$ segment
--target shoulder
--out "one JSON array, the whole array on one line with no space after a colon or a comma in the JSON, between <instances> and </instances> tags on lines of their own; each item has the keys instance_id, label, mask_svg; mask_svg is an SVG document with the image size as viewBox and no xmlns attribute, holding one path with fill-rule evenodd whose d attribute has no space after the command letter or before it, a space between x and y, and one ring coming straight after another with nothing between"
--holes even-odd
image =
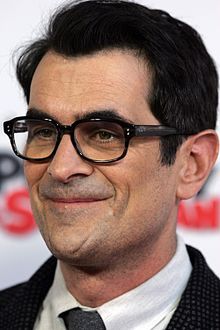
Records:
<instances>
[{"instance_id":1,"label":"shoulder","mask_svg":"<svg viewBox=\"0 0 220 330\"><path fill-rule=\"evenodd\" d=\"M202 285L203 287L206 285L217 285L217 287L220 287L220 280L218 276L211 270L206 261L204 257L200 251L190 246L187 246L187 250L193 267L191 278L190 278L192 282L195 281L195 283L191 283L197 286ZM220 290L215 293L220 294Z\"/></svg>"},{"instance_id":2,"label":"shoulder","mask_svg":"<svg viewBox=\"0 0 220 330\"><path fill-rule=\"evenodd\" d=\"M53 278L56 266L56 260L54 257L50 257L31 277L28 281L21 283L18 284L2 290L0 290L0 302L1 302L9 297L18 293L24 289L28 289L29 285L31 289L31 287L38 284L39 286L42 281L47 281L51 282Z\"/></svg>"},{"instance_id":3,"label":"shoulder","mask_svg":"<svg viewBox=\"0 0 220 330\"><path fill-rule=\"evenodd\" d=\"M56 267L56 259L52 257L44 263L40 268L28 281L0 291L0 329L6 329L8 325L8 329L24 329L28 323L29 329L31 329L33 325L40 307L49 289L52 284ZM16 327L12 327L16 325Z\"/></svg>"},{"instance_id":4,"label":"shoulder","mask_svg":"<svg viewBox=\"0 0 220 330\"><path fill-rule=\"evenodd\" d=\"M0 309L2 305L3 306L4 306L10 302L12 297L16 296L25 286L25 283L21 283L21 284L16 285L5 289L0 291Z\"/></svg>"},{"instance_id":5,"label":"shoulder","mask_svg":"<svg viewBox=\"0 0 220 330\"><path fill-rule=\"evenodd\" d=\"M201 252L191 246L187 246L187 250L192 264L192 272L185 290L182 296L179 304L166 330L181 329L190 329L195 330L199 329L203 330L212 329L220 329L220 320L219 316L220 306L220 280L209 267L204 257Z\"/></svg>"}]
</instances>

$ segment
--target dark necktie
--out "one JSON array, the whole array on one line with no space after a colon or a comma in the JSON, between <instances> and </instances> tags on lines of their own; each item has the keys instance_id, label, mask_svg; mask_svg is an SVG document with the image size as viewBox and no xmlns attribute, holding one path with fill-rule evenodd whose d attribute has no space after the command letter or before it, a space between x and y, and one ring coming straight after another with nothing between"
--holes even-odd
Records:
<instances>
[{"instance_id":1,"label":"dark necktie","mask_svg":"<svg viewBox=\"0 0 220 330\"><path fill-rule=\"evenodd\" d=\"M106 329L104 324L98 312L94 311L84 311L79 308L75 308L61 314L61 316L63 319L65 323L67 330L104 330Z\"/></svg>"}]
</instances>

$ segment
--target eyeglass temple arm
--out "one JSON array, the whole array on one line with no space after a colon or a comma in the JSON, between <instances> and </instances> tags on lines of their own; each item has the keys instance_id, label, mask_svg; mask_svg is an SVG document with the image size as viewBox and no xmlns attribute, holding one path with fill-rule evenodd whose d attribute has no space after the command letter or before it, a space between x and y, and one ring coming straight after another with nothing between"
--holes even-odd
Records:
<instances>
[{"instance_id":1,"label":"eyeglass temple arm","mask_svg":"<svg viewBox=\"0 0 220 330\"><path fill-rule=\"evenodd\" d=\"M176 128L166 127L168 126L156 125L135 125L134 135L137 136L161 136L172 135L176 135L181 134Z\"/></svg>"}]
</instances>

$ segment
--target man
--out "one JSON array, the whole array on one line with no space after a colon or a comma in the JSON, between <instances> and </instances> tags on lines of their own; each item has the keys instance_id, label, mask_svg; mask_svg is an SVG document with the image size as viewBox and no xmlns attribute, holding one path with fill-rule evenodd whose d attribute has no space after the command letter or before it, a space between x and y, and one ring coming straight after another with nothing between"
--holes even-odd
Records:
<instances>
[{"instance_id":1,"label":"man","mask_svg":"<svg viewBox=\"0 0 220 330\"><path fill-rule=\"evenodd\" d=\"M218 139L215 131L217 102L217 75L215 67L198 34L190 27L162 11L149 9L131 2L110 0L71 3L58 10L52 18L45 35L25 49L18 61L17 74L28 104L27 114L4 123L4 129L11 141L14 152L24 160L24 171L28 183L34 216L45 241L54 256L27 282L5 290L0 295L0 329L129 329L220 329L220 281L209 268L200 252L191 247L186 247L181 238L175 234L179 201L192 197L201 189L215 162L218 151Z\"/></svg>"}]
</instances>

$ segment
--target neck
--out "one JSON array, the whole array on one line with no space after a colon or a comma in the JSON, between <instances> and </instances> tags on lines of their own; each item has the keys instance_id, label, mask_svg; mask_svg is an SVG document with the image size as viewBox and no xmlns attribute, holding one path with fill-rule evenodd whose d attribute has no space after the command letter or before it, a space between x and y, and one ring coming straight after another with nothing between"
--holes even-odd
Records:
<instances>
[{"instance_id":1,"label":"neck","mask_svg":"<svg viewBox=\"0 0 220 330\"><path fill-rule=\"evenodd\" d=\"M132 259L130 254L128 259L125 257L117 263L112 262L112 259L107 265L103 265L100 267L81 267L62 261L60 262L61 268L68 291L75 297L80 304L90 307L97 307L133 289L148 280L161 270L170 260L173 256L176 250L176 238L169 240L169 245L161 251L161 246L166 246L158 241L156 246L148 247L146 253L142 250L141 255L134 254Z\"/></svg>"}]
</instances>

